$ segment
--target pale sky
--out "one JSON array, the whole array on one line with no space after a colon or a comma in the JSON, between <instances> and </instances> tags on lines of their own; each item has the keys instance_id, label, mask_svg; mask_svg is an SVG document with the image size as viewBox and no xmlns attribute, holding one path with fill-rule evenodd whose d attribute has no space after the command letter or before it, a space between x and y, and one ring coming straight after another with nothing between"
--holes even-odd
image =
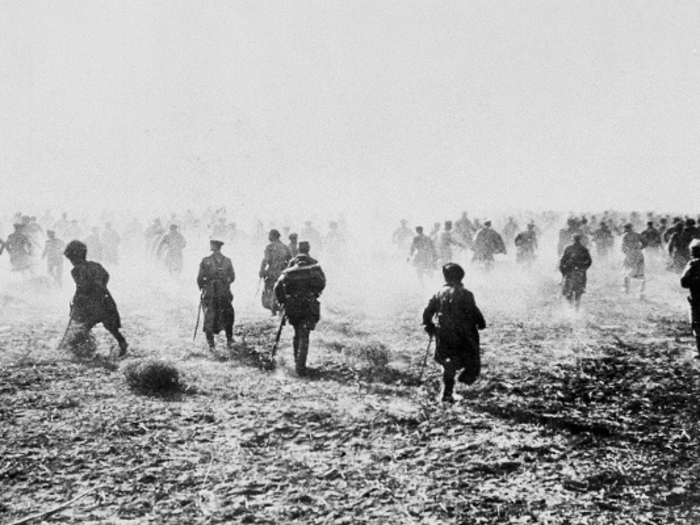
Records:
<instances>
[{"instance_id":1,"label":"pale sky","mask_svg":"<svg viewBox=\"0 0 700 525\"><path fill-rule=\"evenodd\" d=\"M697 1L392 1L386 0L252 1L64 1L0 0L0 175L5 215L18 209L145 208L159 210L218 205L281 216L289 209L302 207L317 214L351 211L450 216L466 209L525 208L569 210L640 209L700 211L697 199L700 164L700 7Z\"/></svg>"}]
</instances>

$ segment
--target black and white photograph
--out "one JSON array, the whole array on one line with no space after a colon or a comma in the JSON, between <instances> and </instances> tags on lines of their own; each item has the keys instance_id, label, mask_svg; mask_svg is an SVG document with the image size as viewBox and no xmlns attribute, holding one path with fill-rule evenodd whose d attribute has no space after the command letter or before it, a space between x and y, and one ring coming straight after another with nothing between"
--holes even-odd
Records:
<instances>
[{"instance_id":1,"label":"black and white photograph","mask_svg":"<svg viewBox=\"0 0 700 525\"><path fill-rule=\"evenodd\" d=\"M0 0L0 523L5 525L98 524L524 525L700 524L700 1L586 0Z\"/></svg>"}]
</instances>

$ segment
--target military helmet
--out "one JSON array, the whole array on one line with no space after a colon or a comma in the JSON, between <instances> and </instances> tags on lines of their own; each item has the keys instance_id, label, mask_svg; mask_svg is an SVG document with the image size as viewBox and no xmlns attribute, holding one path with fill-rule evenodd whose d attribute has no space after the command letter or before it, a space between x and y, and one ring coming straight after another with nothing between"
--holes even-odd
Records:
<instances>
[{"instance_id":1,"label":"military helmet","mask_svg":"<svg viewBox=\"0 0 700 525\"><path fill-rule=\"evenodd\" d=\"M465 272L463 268L459 264L453 263L446 263L442 269L443 275L446 281L460 281L465 277Z\"/></svg>"},{"instance_id":2,"label":"military helmet","mask_svg":"<svg viewBox=\"0 0 700 525\"><path fill-rule=\"evenodd\" d=\"M280 232L276 229L271 229L268 235L268 236L273 237L277 239L279 239L281 235L280 236Z\"/></svg>"},{"instance_id":3,"label":"military helmet","mask_svg":"<svg viewBox=\"0 0 700 525\"><path fill-rule=\"evenodd\" d=\"M70 260L84 261L87 256L87 246L82 242L78 240L74 240L69 242L64 251L64 255Z\"/></svg>"}]
</instances>

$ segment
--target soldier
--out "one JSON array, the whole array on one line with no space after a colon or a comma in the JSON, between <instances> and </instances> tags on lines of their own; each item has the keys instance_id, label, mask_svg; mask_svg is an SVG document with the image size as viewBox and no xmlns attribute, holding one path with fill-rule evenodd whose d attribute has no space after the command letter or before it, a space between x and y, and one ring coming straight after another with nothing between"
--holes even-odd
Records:
<instances>
[{"instance_id":1,"label":"soldier","mask_svg":"<svg viewBox=\"0 0 700 525\"><path fill-rule=\"evenodd\" d=\"M406 219L402 219L400 222L400 226L394 232L392 236L392 243L398 248L401 253L405 253L408 248L412 235L410 228L408 228Z\"/></svg>"},{"instance_id":2,"label":"soldier","mask_svg":"<svg viewBox=\"0 0 700 525\"><path fill-rule=\"evenodd\" d=\"M102 236L103 244L103 252L105 263L109 265L116 265L119 261L119 246L121 242L121 238L117 231L113 230L111 223L107 223Z\"/></svg>"},{"instance_id":3,"label":"soldier","mask_svg":"<svg viewBox=\"0 0 700 525\"><path fill-rule=\"evenodd\" d=\"M503 229L503 236L506 244L510 244L513 242L516 235L519 229L518 225L514 218L515 217L510 216L506 224Z\"/></svg>"},{"instance_id":4,"label":"soldier","mask_svg":"<svg viewBox=\"0 0 700 525\"><path fill-rule=\"evenodd\" d=\"M654 226L654 221L647 221L647 228L640 233L646 243L647 247L654 250L657 250L661 247L662 241L661 233Z\"/></svg>"},{"instance_id":5,"label":"soldier","mask_svg":"<svg viewBox=\"0 0 700 525\"><path fill-rule=\"evenodd\" d=\"M275 229L271 229L268 235L269 243L265 249L264 254L259 273L259 277L264 280L264 289L262 295L262 303L263 307L269 310L274 317L281 310L277 301L274 291L274 287L282 272L286 269L291 258L291 253L288 247L280 241L280 233Z\"/></svg>"},{"instance_id":6,"label":"soldier","mask_svg":"<svg viewBox=\"0 0 700 525\"><path fill-rule=\"evenodd\" d=\"M614 236L606 221L601 221L600 225L593 233L593 244L595 244L597 255L602 258L607 258L611 251L614 241Z\"/></svg>"},{"instance_id":7,"label":"soldier","mask_svg":"<svg viewBox=\"0 0 700 525\"><path fill-rule=\"evenodd\" d=\"M159 244L157 250L157 255L160 257L165 251L164 261L166 268L173 274L180 274L183 267L183 251L187 244L183 235L179 232L177 224L171 224L169 228L170 230L168 234L164 235Z\"/></svg>"},{"instance_id":8,"label":"soldier","mask_svg":"<svg viewBox=\"0 0 700 525\"><path fill-rule=\"evenodd\" d=\"M309 256L310 246L309 241L300 241L299 246L299 253L290 263L290 267L283 271L274 288L274 292L277 300L285 309L285 313L290 323L294 328L294 335L293 344L296 373L303 377L306 373L306 363L309 346L309 336L320 319L320 306L318 298L325 287L326 281L324 273L317 261Z\"/></svg>"},{"instance_id":9,"label":"soldier","mask_svg":"<svg viewBox=\"0 0 700 525\"><path fill-rule=\"evenodd\" d=\"M693 240L689 247L691 259L686 266L681 276L680 283L683 288L689 289L690 295L688 299L690 306L690 320L693 334L696 339L697 359L700 359L700 240Z\"/></svg>"},{"instance_id":10,"label":"soldier","mask_svg":"<svg viewBox=\"0 0 700 525\"><path fill-rule=\"evenodd\" d=\"M64 254L73 265L71 274L76 284L76 289L71 308L71 324L75 324L78 328L78 332L85 337L93 327L100 322L113 335L119 346L119 357L125 355L128 347L127 341L120 332L121 324L120 316L115 302L107 287L109 280L109 274L102 265L96 262L86 260L88 251L87 247L83 242L75 240L67 244Z\"/></svg>"},{"instance_id":11,"label":"soldier","mask_svg":"<svg viewBox=\"0 0 700 525\"><path fill-rule=\"evenodd\" d=\"M144 234L146 251L149 255L153 255L160 239L164 235L165 231L161 222L160 218L156 218L152 224L147 228Z\"/></svg>"},{"instance_id":12,"label":"soldier","mask_svg":"<svg viewBox=\"0 0 700 525\"><path fill-rule=\"evenodd\" d=\"M473 233L475 229L473 224L468 217L468 213L464 211L460 219L454 225L455 229L455 233L459 236L461 240L467 247L471 246L473 239Z\"/></svg>"},{"instance_id":13,"label":"soldier","mask_svg":"<svg viewBox=\"0 0 700 525\"><path fill-rule=\"evenodd\" d=\"M457 239L457 237L452 230L452 221L445 221L444 226L444 230L439 234L437 242L437 249L438 259L442 265L453 261L453 255L452 246L457 246L464 249L467 246Z\"/></svg>"},{"instance_id":14,"label":"soldier","mask_svg":"<svg viewBox=\"0 0 700 525\"><path fill-rule=\"evenodd\" d=\"M7 249L10 259L12 270L22 272L31 269L32 265L33 245L29 237L25 234L21 222L14 224L14 232L9 235L5 242L5 249Z\"/></svg>"},{"instance_id":15,"label":"soldier","mask_svg":"<svg viewBox=\"0 0 700 525\"><path fill-rule=\"evenodd\" d=\"M289 238L289 242L288 246L292 257L296 257L297 256L299 252L298 245L298 234L296 233L291 233L288 238Z\"/></svg>"},{"instance_id":16,"label":"soldier","mask_svg":"<svg viewBox=\"0 0 700 525\"><path fill-rule=\"evenodd\" d=\"M423 286L424 282L424 275L426 274L431 277L436 266L437 258L437 253L433 242L428 236L424 234L422 226L417 226L416 231L417 235L414 238L411 245L408 259L412 261L413 265L416 269L420 284Z\"/></svg>"},{"instance_id":17,"label":"soldier","mask_svg":"<svg viewBox=\"0 0 700 525\"><path fill-rule=\"evenodd\" d=\"M458 370L462 369L458 379L462 383L470 385L479 377L481 364L480 353L479 331L486 328L484 317L476 304L473 294L463 287L462 283L465 273L460 265L448 262L442 269L446 283L444 287L432 297L423 313L423 323L428 334L436 337L435 359L443 368L443 385L442 402L454 403L453 393L455 384L455 376Z\"/></svg>"},{"instance_id":18,"label":"soldier","mask_svg":"<svg viewBox=\"0 0 700 525\"><path fill-rule=\"evenodd\" d=\"M499 233L492 229L491 225L491 221L485 221L484 226L477 233L473 245L474 254L473 261L479 263L483 263L487 270L491 269L494 263L494 254L506 253L506 248L503 239Z\"/></svg>"},{"instance_id":19,"label":"soldier","mask_svg":"<svg viewBox=\"0 0 700 525\"><path fill-rule=\"evenodd\" d=\"M47 233L48 237L42 255L42 259L47 258L47 269L48 273L60 287L62 283L63 259L63 254L65 247L65 243L61 240L55 237L55 232L52 230L48 230Z\"/></svg>"},{"instance_id":20,"label":"soldier","mask_svg":"<svg viewBox=\"0 0 700 525\"><path fill-rule=\"evenodd\" d=\"M674 233L670 237L667 248L671 259L669 265L668 269L677 272L681 272L690 259L689 247L689 242L684 234L684 222L678 222L671 228L668 230L674 230Z\"/></svg>"},{"instance_id":21,"label":"soldier","mask_svg":"<svg viewBox=\"0 0 700 525\"><path fill-rule=\"evenodd\" d=\"M534 223L530 222L528 225L527 230L518 234L515 238L514 243L517 249L516 258L516 263L531 266L535 259L535 251L537 250L538 244L537 236Z\"/></svg>"},{"instance_id":22,"label":"soldier","mask_svg":"<svg viewBox=\"0 0 700 525\"><path fill-rule=\"evenodd\" d=\"M210 351L215 350L215 342L214 335L224 331L227 339L227 345L230 351L233 344L233 327L235 319L235 313L232 304L233 296L230 290L230 285L235 281L235 273L231 260L220 252L224 243L221 239L213 238L210 241L210 248L213 253L201 260L197 279L197 283L201 293L201 307L204 313L203 329Z\"/></svg>"},{"instance_id":23,"label":"soldier","mask_svg":"<svg viewBox=\"0 0 700 525\"><path fill-rule=\"evenodd\" d=\"M622 251L625 255L623 263L623 268L625 268L624 283L624 287L625 293L629 293L630 287L630 279L642 279L640 294L643 294L645 287L645 262L642 250L647 246L644 236L634 231L633 224L629 223L625 225L625 233L622 239Z\"/></svg>"},{"instance_id":24,"label":"soldier","mask_svg":"<svg viewBox=\"0 0 700 525\"><path fill-rule=\"evenodd\" d=\"M567 300L578 309L580 305L580 299L586 288L587 280L586 272L592 263L589 251L582 243L582 235L577 233L573 235L573 243L566 247L560 261L559 268L564 280L562 291Z\"/></svg>"}]
</instances>

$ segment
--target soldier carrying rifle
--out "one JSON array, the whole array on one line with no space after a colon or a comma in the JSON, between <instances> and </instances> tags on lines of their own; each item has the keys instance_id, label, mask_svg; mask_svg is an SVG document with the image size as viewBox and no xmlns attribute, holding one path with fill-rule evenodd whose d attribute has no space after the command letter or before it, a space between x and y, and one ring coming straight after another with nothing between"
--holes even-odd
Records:
<instances>
[{"instance_id":1,"label":"soldier carrying rifle","mask_svg":"<svg viewBox=\"0 0 700 525\"><path fill-rule=\"evenodd\" d=\"M294 336L293 343L296 373L301 376L306 375L306 363L308 352L310 331L314 330L317 323L320 319L320 306L318 298L325 287L326 281L324 273L317 261L309 256L310 244L306 241L301 241L298 246L299 254L290 262L290 266L282 273L274 288L276 299L285 309L285 315L294 329Z\"/></svg>"},{"instance_id":2,"label":"soldier carrying rifle","mask_svg":"<svg viewBox=\"0 0 700 525\"><path fill-rule=\"evenodd\" d=\"M233 344L233 329L235 314L232 304L233 296L230 290L230 285L235 279L235 273L230 259L221 253L221 248L224 243L221 239L214 238L210 239L210 247L213 253L209 256L202 259L197 279L197 283L201 292L201 307L204 313L204 321L203 328L210 351L215 349L214 335L225 331L228 349L231 349Z\"/></svg>"}]
</instances>

